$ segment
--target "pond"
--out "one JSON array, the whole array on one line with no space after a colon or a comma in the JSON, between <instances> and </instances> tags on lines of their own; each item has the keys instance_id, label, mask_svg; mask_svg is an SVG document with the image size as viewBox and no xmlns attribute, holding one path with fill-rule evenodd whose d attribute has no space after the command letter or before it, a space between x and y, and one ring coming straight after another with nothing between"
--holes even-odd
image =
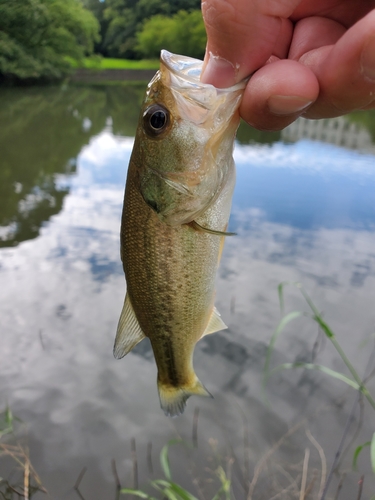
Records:
<instances>
[{"instance_id":1,"label":"pond","mask_svg":"<svg viewBox=\"0 0 375 500\"><path fill-rule=\"evenodd\" d=\"M220 486L220 466L231 480L233 499L299 498L303 481L310 498L318 498L338 450L342 452L325 498L357 499L360 478L364 475L362 498L368 499L375 493L375 477L371 470L369 446L358 456L358 472L352 469L353 450L370 440L375 430L375 411L351 386L320 371L299 368L278 370L261 390L268 344L281 318L278 285L284 281L285 314L298 310L306 313L287 323L277 339L270 360L271 369L283 363L308 362L351 376L328 338L309 315L311 311L296 282L302 284L361 377L368 377L368 389L375 395L374 371L375 283L375 114L367 113L318 122L299 121L281 133L264 133L241 124L234 154L237 167L237 181L229 227L238 236L227 238L217 278L216 305L229 329L204 337L196 346L194 364L198 375L215 399L191 398L183 416L173 419L165 417L158 403L155 363L147 339L120 361L113 359L112 346L126 288L119 255L119 232L125 176L145 83L123 85L0 89L0 339L0 412L8 405L19 420L17 435L4 441L29 450L31 463L51 499L92 499L116 498L116 468L122 487L139 486L149 491L148 480L163 477L158 453L172 438L184 442L170 445L172 478L201 499L212 498ZM13 484L22 483L22 472L2 447L0 475ZM41 491L32 498L47 498ZM74 489L78 477L79 491Z\"/></svg>"}]
</instances>

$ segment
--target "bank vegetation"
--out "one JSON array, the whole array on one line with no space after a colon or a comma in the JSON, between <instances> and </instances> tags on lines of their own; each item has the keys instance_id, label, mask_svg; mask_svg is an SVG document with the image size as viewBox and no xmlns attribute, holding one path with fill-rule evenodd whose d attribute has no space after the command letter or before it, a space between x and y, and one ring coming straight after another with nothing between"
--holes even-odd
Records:
<instances>
[{"instance_id":1,"label":"bank vegetation","mask_svg":"<svg viewBox=\"0 0 375 500\"><path fill-rule=\"evenodd\" d=\"M129 61L157 59L162 48L175 52L199 58L203 57L206 40L206 36L200 9L200 0L11 0L0 0L0 80L33 82L43 80L55 80L63 78L77 67L84 67L92 61L94 65L107 67L99 61L107 59L125 59Z\"/></svg>"}]
</instances>

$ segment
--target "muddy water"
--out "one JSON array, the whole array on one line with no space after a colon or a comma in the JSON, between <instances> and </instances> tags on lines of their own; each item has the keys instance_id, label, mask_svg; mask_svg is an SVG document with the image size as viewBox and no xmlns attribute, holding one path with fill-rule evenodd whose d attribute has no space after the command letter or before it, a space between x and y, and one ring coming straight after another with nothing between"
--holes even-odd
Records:
<instances>
[{"instance_id":1,"label":"muddy water","mask_svg":"<svg viewBox=\"0 0 375 500\"><path fill-rule=\"evenodd\" d=\"M0 410L8 404L23 423L10 443L18 440L29 449L31 462L52 499L78 498L74 485L82 469L87 468L78 488L85 499L115 498L115 481L111 464L114 459L122 486L134 486L134 455L138 462L138 484L146 487L150 478L162 476L158 458L160 450L170 439L181 438L185 443L170 446L173 478L201 498L210 498L219 487L218 469L221 465L232 480L234 498L245 498L250 490L253 499L299 498L304 462L312 498L316 498L345 433L344 456L332 480L327 498L334 498L341 480L340 500L357 498L359 477L364 473L363 498L370 498L375 489L367 447L360 455L358 473L350 469L355 447L370 440L374 431L375 413L367 402L360 406L356 390L324 373L302 368L277 372L268 383L264 401L262 378L268 343L281 317L277 289L280 282L302 283L362 378L372 372L375 312L375 160L372 131L375 118L369 113L362 125L355 116L341 122L327 122L318 130L301 127L279 134L266 134L242 128L235 152L238 175L229 230L238 232L236 237L227 239L217 280L217 306L229 329L206 337L197 345L194 362L198 376L214 396L213 400L191 398L183 417L168 420L160 410L156 388L156 370L149 344L145 340L126 358L117 362L112 355L113 340L126 286L119 257L119 230L124 183L143 86L131 85L122 87L1 90L0 99L0 161ZM276 342L270 366L299 361L318 364L350 376L345 365L314 322L306 314L289 323ZM285 286L285 312L310 310L296 285ZM0 474L14 484L21 480L15 464L7 455L0 461ZM371 378L367 386L375 395L375 383Z\"/></svg>"}]
</instances>

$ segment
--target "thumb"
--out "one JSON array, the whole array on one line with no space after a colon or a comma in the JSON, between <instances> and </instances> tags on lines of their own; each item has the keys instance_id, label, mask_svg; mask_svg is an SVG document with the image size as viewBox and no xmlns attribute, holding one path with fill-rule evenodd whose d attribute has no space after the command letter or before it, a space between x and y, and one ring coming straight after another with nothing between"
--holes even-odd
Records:
<instances>
[{"instance_id":1,"label":"thumb","mask_svg":"<svg viewBox=\"0 0 375 500\"><path fill-rule=\"evenodd\" d=\"M210 83L218 87L228 87L247 77L256 70L263 66L272 54L282 57L286 57L292 34L292 26L288 19L300 0L267 0L202 0L202 11L207 33L207 43L206 52L201 79L205 83ZM275 53L280 51L286 53Z\"/></svg>"}]
</instances>

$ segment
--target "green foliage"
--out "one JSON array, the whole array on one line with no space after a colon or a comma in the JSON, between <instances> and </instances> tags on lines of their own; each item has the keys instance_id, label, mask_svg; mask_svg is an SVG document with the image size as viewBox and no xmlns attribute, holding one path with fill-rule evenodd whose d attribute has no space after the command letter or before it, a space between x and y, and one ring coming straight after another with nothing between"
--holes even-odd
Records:
<instances>
[{"instance_id":1,"label":"green foliage","mask_svg":"<svg viewBox=\"0 0 375 500\"><path fill-rule=\"evenodd\" d=\"M256 144L272 144L281 141L281 132L279 131L274 132L268 131L261 131L249 126L249 125L241 119L240 125L237 131L236 138L236 142L246 145L255 143Z\"/></svg>"},{"instance_id":2,"label":"green foliage","mask_svg":"<svg viewBox=\"0 0 375 500\"><path fill-rule=\"evenodd\" d=\"M294 311L286 315L281 319L272 336L267 351L264 371L263 376L263 388L270 376L281 369L290 368L297 368L304 367L308 369L314 369L319 371L323 371L333 377L341 380L359 391L364 395L371 406L375 411L375 400L368 390L365 384L348 358L337 340L336 335L325 321L313 302L300 283L283 282L279 285L278 290L279 299L281 314L284 314L284 287L287 285L295 285L300 291L312 313L307 313L299 311ZM318 324L322 331L330 341L338 353L352 376L351 378L323 366L306 363L287 363L276 368L270 371L270 361L276 340L283 331L288 323L301 316L309 317Z\"/></svg>"},{"instance_id":3,"label":"green foliage","mask_svg":"<svg viewBox=\"0 0 375 500\"><path fill-rule=\"evenodd\" d=\"M91 11L99 23L100 29L100 36L98 40L96 40L94 53L95 52L106 56L107 54L103 43L105 38L105 34L108 28L109 22L104 15L105 10L107 5L105 1L97 0L81 0L83 4L87 9Z\"/></svg>"},{"instance_id":4,"label":"green foliage","mask_svg":"<svg viewBox=\"0 0 375 500\"><path fill-rule=\"evenodd\" d=\"M353 457L353 465L352 465L354 470L357 470L357 463L359 455L363 449L369 446L370 448L370 457L372 469L374 474L375 474L375 432L372 437L372 440L367 442L362 445L358 446L355 451Z\"/></svg>"},{"instance_id":5,"label":"green foliage","mask_svg":"<svg viewBox=\"0 0 375 500\"><path fill-rule=\"evenodd\" d=\"M362 110L353 112L347 115L348 120L354 123L361 125L368 130L371 135L373 143L375 141L375 113L373 109L369 110Z\"/></svg>"},{"instance_id":6,"label":"green foliage","mask_svg":"<svg viewBox=\"0 0 375 500\"><path fill-rule=\"evenodd\" d=\"M284 282L278 285L278 290L280 309L282 317L271 338L267 351L263 376L263 389L271 376L283 369L300 368L311 369L320 371L336 379L341 380L361 393L367 400L371 406L375 411L375 399L370 393L367 387L350 361L343 350L338 341L335 334L331 328L325 321L322 315L300 283ZM275 345L277 339L284 330L288 323L302 316L309 317L318 324L321 330L332 344L340 356L350 373L352 378L324 366L306 362L284 363L271 370L270 371L271 358ZM294 311L285 315L284 300L284 289L286 285L292 285L299 289L306 302L309 307L311 312ZM353 456L353 468L356 469L359 455L364 448L370 446L370 458L372 469L375 475L375 432L371 440L357 447Z\"/></svg>"},{"instance_id":7,"label":"green foliage","mask_svg":"<svg viewBox=\"0 0 375 500\"><path fill-rule=\"evenodd\" d=\"M206 44L206 33L201 13L198 9L190 12L181 10L172 17L161 15L155 15L145 22L141 31L137 33L137 43L136 48L142 56L152 58L157 57L161 49L166 49L174 53L187 55L198 58L203 58Z\"/></svg>"},{"instance_id":8,"label":"green foliage","mask_svg":"<svg viewBox=\"0 0 375 500\"><path fill-rule=\"evenodd\" d=\"M165 445L161 451L160 456L160 462L163 470L164 476L165 474L166 479L171 480L171 473L170 466L168 450L169 452L169 446L173 443L171 442L170 442L166 445Z\"/></svg>"},{"instance_id":9,"label":"green foliage","mask_svg":"<svg viewBox=\"0 0 375 500\"><path fill-rule=\"evenodd\" d=\"M199 500L187 490L178 484L172 481L172 477L168 453L171 445L184 442L177 440L173 440L164 446L160 454L160 462L164 473L165 479L158 479L151 481L150 485L161 494L161 498L164 498L168 500ZM213 500L230 500L231 482L227 476L223 468L219 466L216 471L216 475L218 478L221 486L213 498ZM122 488L119 493L123 494L130 495L149 500L155 500L157 499L144 491L127 488Z\"/></svg>"},{"instance_id":10,"label":"green foliage","mask_svg":"<svg viewBox=\"0 0 375 500\"><path fill-rule=\"evenodd\" d=\"M74 68L81 68L97 70L116 69L146 69L155 70L159 69L160 63L159 59L147 60L149 59L135 60L111 58L105 58L95 55L90 57L84 58L79 61L77 61L71 58L66 58Z\"/></svg>"},{"instance_id":11,"label":"green foliage","mask_svg":"<svg viewBox=\"0 0 375 500\"><path fill-rule=\"evenodd\" d=\"M0 439L5 435L13 432L14 428L13 423L14 425L14 418L12 413L9 407L7 406L5 410L1 413L0 414Z\"/></svg>"},{"instance_id":12,"label":"green foliage","mask_svg":"<svg viewBox=\"0 0 375 500\"><path fill-rule=\"evenodd\" d=\"M284 369L301 368L312 370L320 371L332 377L345 383L351 387L357 390L361 390L361 387L355 382L348 377L341 373L324 366L311 363L301 362L296 362L292 363L284 363L278 366L269 372L269 377Z\"/></svg>"},{"instance_id":13,"label":"green foliage","mask_svg":"<svg viewBox=\"0 0 375 500\"><path fill-rule=\"evenodd\" d=\"M98 38L99 25L93 14L83 7L82 3L78 0L14 0L10 2L6 0L0 0L0 75L11 76L23 79L38 78L60 78L72 68L64 56L70 56L76 59L80 59L86 54L93 53L94 43Z\"/></svg>"},{"instance_id":14,"label":"green foliage","mask_svg":"<svg viewBox=\"0 0 375 500\"><path fill-rule=\"evenodd\" d=\"M142 24L147 20L156 15L161 15L170 17L182 10L188 11L200 9L200 0L106 0L106 8L104 12L104 18L108 23L108 27L105 33L103 33L103 51L108 55L115 57L124 57L132 59L136 58L138 55L136 48L137 40L137 32L142 29Z\"/></svg>"},{"instance_id":15,"label":"green foliage","mask_svg":"<svg viewBox=\"0 0 375 500\"><path fill-rule=\"evenodd\" d=\"M10 475L11 479L8 480L0 476L0 497L5 500L12 500L16 498L24 497L30 499L39 492L47 493L41 483L40 479L31 465L27 448L25 448L18 442L15 444L9 444L9 438L15 438L14 434L19 433L19 428L15 428L15 422L22 422L19 418L15 417L8 406L4 411L0 413L0 454L2 466L10 464L15 465L17 472Z\"/></svg>"}]
</instances>

